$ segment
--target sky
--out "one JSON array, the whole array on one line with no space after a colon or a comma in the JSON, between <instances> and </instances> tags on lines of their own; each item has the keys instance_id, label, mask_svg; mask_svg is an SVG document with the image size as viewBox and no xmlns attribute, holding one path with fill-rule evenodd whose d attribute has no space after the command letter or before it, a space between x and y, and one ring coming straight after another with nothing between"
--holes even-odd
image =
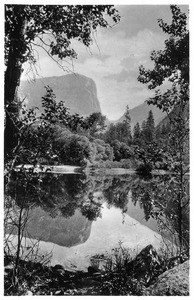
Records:
<instances>
[{"instance_id":1,"label":"sky","mask_svg":"<svg viewBox=\"0 0 194 300\"><path fill-rule=\"evenodd\" d=\"M146 85L139 83L137 79L140 65L144 65L147 69L153 67L150 57L152 50L159 50L164 48L164 42L169 36L164 34L156 20L162 18L166 23L171 23L171 14L169 5L159 5L116 5L121 17L121 21L115 27L104 29L99 29L94 35L93 44L88 49L77 41L73 41L73 46L78 54L78 58L73 61L73 67L66 62L64 66L70 68L70 72L73 71L91 78L96 82L98 98L101 106L102 113L107 116L110 120L115 120L122 116L127 105L132 108L144 102L147 98L151 96L153 92L148 90ZM50 59L46 53L39 51L39 60L37 66L38 76L42 77L59 76L67 74L54 61ZM188 6L179 5L182 11L187 12ZM26 74L24 71L22 79L30 78ZM27 66L25 66L25 71L27 70Z\"/></svg>"}]
</instances>

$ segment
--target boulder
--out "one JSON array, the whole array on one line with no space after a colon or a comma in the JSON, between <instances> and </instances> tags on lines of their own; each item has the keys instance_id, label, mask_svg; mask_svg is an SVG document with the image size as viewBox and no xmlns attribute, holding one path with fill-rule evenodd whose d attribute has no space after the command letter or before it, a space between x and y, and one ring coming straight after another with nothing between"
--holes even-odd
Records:
<instances>
[{"instance_id":1,"label":"boulder","mask_svg":"<svg viewBox=\"0 0 194 300\"><path fill-rule=\"evenodd\" d=\"M189 261L187 261L169 270L164 272L163 274L159 275L156 282L148 288L146 289L147 293L147 295L154 296L188 296L189 294Z\"/></svg>"},{"instance_id":2,"label":"boulder","mask_svg":"<svg viewBox=\"0 0 194 300\"><path fill-rule=\"evenodd\" d=\"M131 277L131 275L135 278L140 282L140 280L142 284L147 285L154 277L158 276L159 273L161 268L162 262L162 260L152 245L149 245L142 249L142 250L135 258L135 259L128 263L127 268L127 272Z\"/></svg>"}]
</instances>

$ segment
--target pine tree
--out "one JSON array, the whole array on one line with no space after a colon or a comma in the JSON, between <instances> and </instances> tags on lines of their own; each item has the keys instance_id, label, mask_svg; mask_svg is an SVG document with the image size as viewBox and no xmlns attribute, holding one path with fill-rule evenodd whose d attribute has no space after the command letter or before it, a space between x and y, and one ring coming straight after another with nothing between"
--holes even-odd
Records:
<instances>
[{"instance_id":1,"label":"pine tree","mask_svg":"<svg viewBox=\"0 0 194 300\"><path fill-rule=\"evenodd\" d=\"M133 132L133 142L137 144L141 143L140 142L141 135L141 131L140 126L138 121L134 127Z\"/></svg>"},{"instance_id":2,"label":"pine tree","mask_svg":"<svg viewBox=\"0 0 194 300\"><path fill-rule=\"evenodd\" d=\"M141 128L141 136L143 140L146 140L146 122L145 119L142 123Z\"/></svg>"},{"instance_id":3,"label":"pine tree","mask_svg":"<svg viewBox=\"0 0 194 300\"><path fill-rule=\"evenodd\" d=\"M124 115L125 117L125 118L124 122L126 126L126 132L127 138L129 141L132 140L131 127L131 123L130 110L128 104L126 107L126 111Z\"/></svg>"},{"instance_id":4,"label":"pine tree","mask_svg":"<svg viewBox=\"0 0 194 300\"><path fill-rule=\"evenodd\" d=\"M150 110L148 114L148 116L146 122L146 138L148 142L152 142L154 140L155 132L155 125L154 118L152 110Z\"/></svg>"}]
</instances>

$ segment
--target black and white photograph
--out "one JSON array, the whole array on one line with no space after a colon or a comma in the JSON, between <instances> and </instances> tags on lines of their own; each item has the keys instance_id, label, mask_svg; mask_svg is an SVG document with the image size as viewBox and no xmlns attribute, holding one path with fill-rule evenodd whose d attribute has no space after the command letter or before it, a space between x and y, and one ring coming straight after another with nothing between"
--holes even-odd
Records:
<instances>
[{"instance_id":1,"label":"black and white photograph","mask_svg":"<svg viewBox=\"0 0 194 300\"><path fill-rule=\"evenodd\" d=\"M24 1L10 1L3 4L3 63L4 105L2 109L3 180L2 218L3 234L2 248L3 272L3 296L191 296L190 283L190 139L190 40L189 36L190 2L145 2L114 2Z\"/></svg>"}]
</instances>

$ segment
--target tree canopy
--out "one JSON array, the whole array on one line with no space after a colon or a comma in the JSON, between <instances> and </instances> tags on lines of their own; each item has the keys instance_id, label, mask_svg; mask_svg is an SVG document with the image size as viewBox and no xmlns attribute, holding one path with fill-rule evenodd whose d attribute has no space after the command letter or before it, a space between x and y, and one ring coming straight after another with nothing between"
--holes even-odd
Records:
<instances>
[{"instance_id":1,"label":"tree canopy","mask_svg":"<svg viewBox=\"0 0 194 300\"><path fill-rule=\"evenodd\" d=\"M10 51L18 51L21 56L21 63L33 57L32 42L36 41L37 44L47 50L50 55L57 55L60 59L68 57L76 57L77 55L74 49L71 48L71 40L75 38L82 42L84 45L89 46L92 41L92 31L97 29L98 26L105 27L109 26L107 19L105 15L112 17L113 22L118 22L120 18L116 10L113 6L101 5L34 5L5 5L5 59L8 60ZM14 37L18 37L19 35L25 39L21 39L21 44L17 44L19 40L12 41ZM51 35L50 40L44 41L45 35ZM14 46L16 48L9 49Z\"/></svg>"},{"instance_id":2,"label":"tree canopy","mask_svg":"<svg viewBox=\"0 0 194 300\"><path fill-rule=\"evenodd\" d=\"M116 24L121 18L114 6L108 5L11 5L7 4L5 7L5 63L6 67L5 74L5 110L6 114L5 137L5 152L9 151L18 143L12 138L18 134L14 125L15 121L14 118L18 116L21 104L17 96L17 89L19 85L22 72L22 67L25 62L29 62L31 65L35 65L37 59L36 57L35 46L45 50L47 54L51 57L61 66L63 66L61 62L68 58L72 59L78 57L71 44L72 40L75 39L82 43L87 47L91 46L93 34L99 27L105 27L112 26L108 23ZM65 68L66 72L69 69Z\"/></svg>"},{"instance_id":3,"label":"tree canopy","mask_svg":"<svg viewBox=\"0 0 194 300\"><path fill-rule=\"evenodd\" d=\"M159 25L165 33L169 35L169 38L165 42L165 50L153 51L152 50L151 59L154 63L154 67L153 70L147 70L141 65L139 69L140 73L138 79L140 82L148 84L148 89L153 89L157 87L162 85L167 78L171 82L177 79L177 76L182 77L180 78L186 82L190 81L189 80L189 33L187 23L187 15L184 13L182 13L179 7L175 5L171 5L170 7L172 14L172 23L169 25L161 19L158 20Z\"/></svg>"}]
</instances>

